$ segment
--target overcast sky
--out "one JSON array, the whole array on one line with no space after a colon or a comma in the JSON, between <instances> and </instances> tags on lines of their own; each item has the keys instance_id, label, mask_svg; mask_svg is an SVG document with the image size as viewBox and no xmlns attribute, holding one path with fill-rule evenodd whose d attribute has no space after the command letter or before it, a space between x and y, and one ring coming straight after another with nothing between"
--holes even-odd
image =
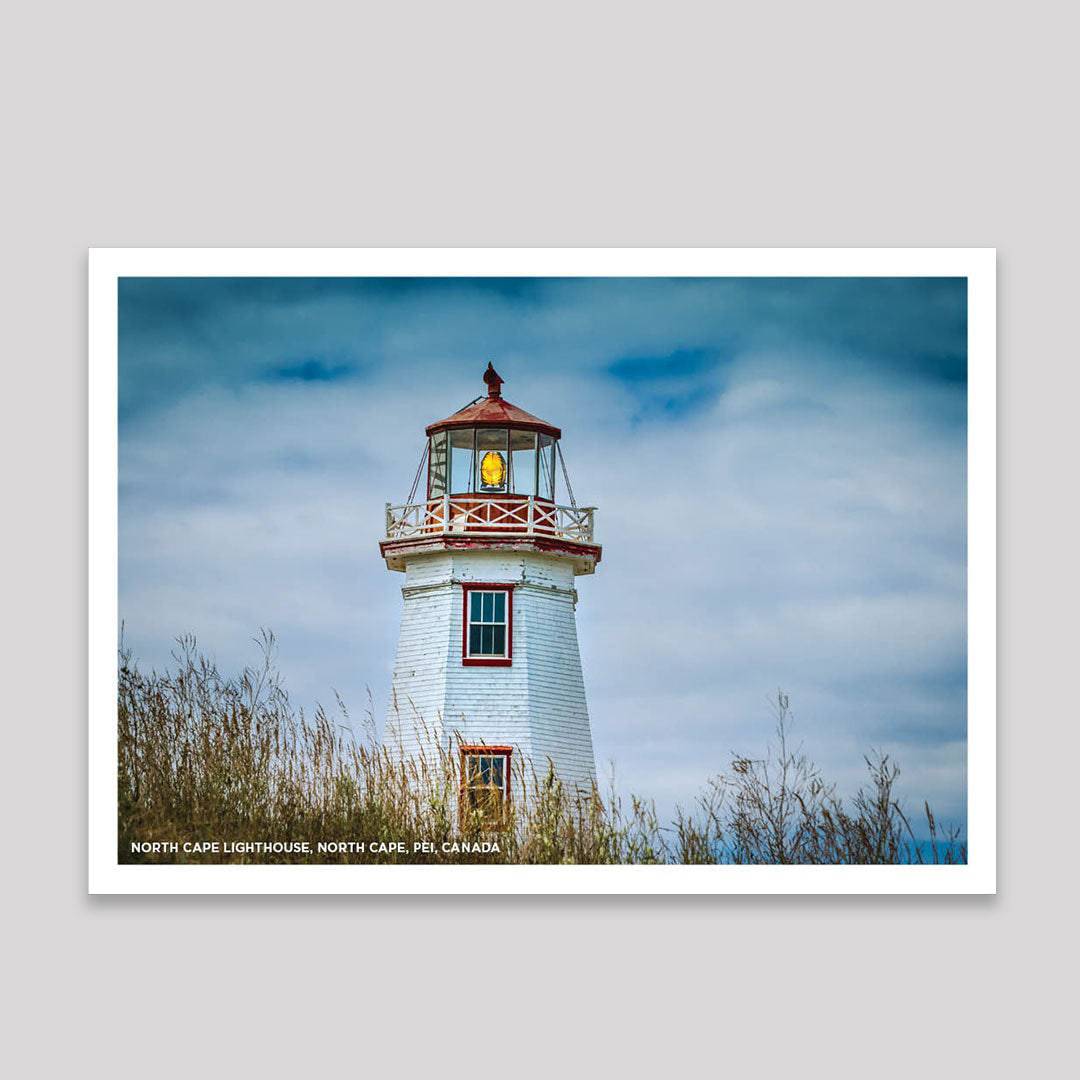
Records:
<instances>
[{"instance_id":1,"label":"overcast sky","mask_svg":"<svg viewBox=\"0 0 1080 1080\"><path fill-rule=\"evenodd\" d=\"M578 503L596 506L603 561L596 575L579 579L578 626L598 764L604 774L613 762L620 787L655 797L661 809L692 801L707 776L726 767L732 751L759 757L774 724L767 700L781 686L791 697L798 737L828 775L851 792L864 778L863 754L876 747L895 756L909 806L928 798L943 819L964 822L966 701L965 552L966 288L959 279L715 279L405 280L124 279L120 288L120 610L126 641L144 666L166 667L176 636L193 631L204 649L230 670L258 658L251 639L264 626L276 632L285 681L298 704L331 703L335 688L358 715L370 689L381 708L387 700L401 605L402 576L387 571L378 553L385 501L405 501L422 451L424 427L483 393L482 371L494 360L508 400L563 428L564 451Z\"/></svg>"}]
</instances>

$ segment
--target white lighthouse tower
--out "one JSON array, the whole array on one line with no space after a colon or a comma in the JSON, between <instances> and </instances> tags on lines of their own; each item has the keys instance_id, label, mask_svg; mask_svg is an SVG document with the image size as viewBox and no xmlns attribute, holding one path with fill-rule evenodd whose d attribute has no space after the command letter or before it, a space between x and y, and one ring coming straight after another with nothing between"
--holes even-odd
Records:
<instances>
[{"instance_id":1,"label":"white lighthouse tower","mask_svg":"<svg viewBox=\"0 0 1080 1080\"><path fill-rule=\"evenodd\" d=\"M575 505L559 446L561 430L503 399L500 378L490 363L484 375L487 393L451 416L427 426L427 449L407 504L386 506L386 536L379 547L389 569L404 573L404 607L385 734L385 744L402 755L437 760L440 751L460 756L463 793L470 801L515 799L515 777L546 774L550 764L570 790L590 787L595 780L595 764L576 629L576 576L594 573L602 548L593 542L594 508ZM420 483L427 483L423 499L416 493ZM565 490L567 505L557 502Z\"/></svg>"}]
</instances>

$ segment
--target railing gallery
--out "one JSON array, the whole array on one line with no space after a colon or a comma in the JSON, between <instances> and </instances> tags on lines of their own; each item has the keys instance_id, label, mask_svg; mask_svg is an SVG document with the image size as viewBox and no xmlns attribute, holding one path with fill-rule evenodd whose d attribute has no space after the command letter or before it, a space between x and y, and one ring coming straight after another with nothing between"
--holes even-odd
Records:
<instances>
[{"instance_id":1,"label":"railing gallery","mask_svg":"<svg viewBox=\"0 0 1080 1080\"><path fill-rule=\"evenodd\" d=\"M444 534L511 533L552 537L573 541L591 543L593 535L594 508L561 506L530 496L513 499L472 495L448 496L420 503L398 506L386 504L386 536L393 540Z\"/></svg>"}]
</instances>

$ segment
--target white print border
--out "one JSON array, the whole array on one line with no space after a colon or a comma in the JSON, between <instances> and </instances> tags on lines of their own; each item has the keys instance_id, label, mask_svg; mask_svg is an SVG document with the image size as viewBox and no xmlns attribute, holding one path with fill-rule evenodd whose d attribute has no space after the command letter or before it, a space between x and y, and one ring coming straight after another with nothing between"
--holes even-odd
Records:
<instances>
[{"instance_id":1,"label":"white print border","mask_svg":"<svg viewBox=\"0 0 1080 1080\"><path fill-rule=\"evenodd\" d=\"M399 894L403 893L878 894L982 894L996 892L996 250L899 248L833 249L148 249L141 249L91 249L89 265L89 892L99 893ZM968 278L968 864L955 866L777 866L203 865L122 865L117 863L116 732L118 610L117 519L118 278L122 276L395 276L848 277L959 276Z\"/></svg>"}]
</instances>

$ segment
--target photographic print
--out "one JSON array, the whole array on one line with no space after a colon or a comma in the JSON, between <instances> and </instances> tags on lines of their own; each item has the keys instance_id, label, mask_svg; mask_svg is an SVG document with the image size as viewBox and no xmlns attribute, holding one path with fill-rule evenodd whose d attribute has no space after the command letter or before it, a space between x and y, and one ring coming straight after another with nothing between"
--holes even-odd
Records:
<instances>
[{"instance_id":1,"label":"photographic print","mask_svg":"<svg viewBox=\"0 0 1080 1080\"><path fill-rule=\"evenodd\" d=\"M92 892L986 892L994 889L994 260L992 250L569 250L233 251L100 249L91 253L90 875Z\"/></svg>"}]
</instances>

